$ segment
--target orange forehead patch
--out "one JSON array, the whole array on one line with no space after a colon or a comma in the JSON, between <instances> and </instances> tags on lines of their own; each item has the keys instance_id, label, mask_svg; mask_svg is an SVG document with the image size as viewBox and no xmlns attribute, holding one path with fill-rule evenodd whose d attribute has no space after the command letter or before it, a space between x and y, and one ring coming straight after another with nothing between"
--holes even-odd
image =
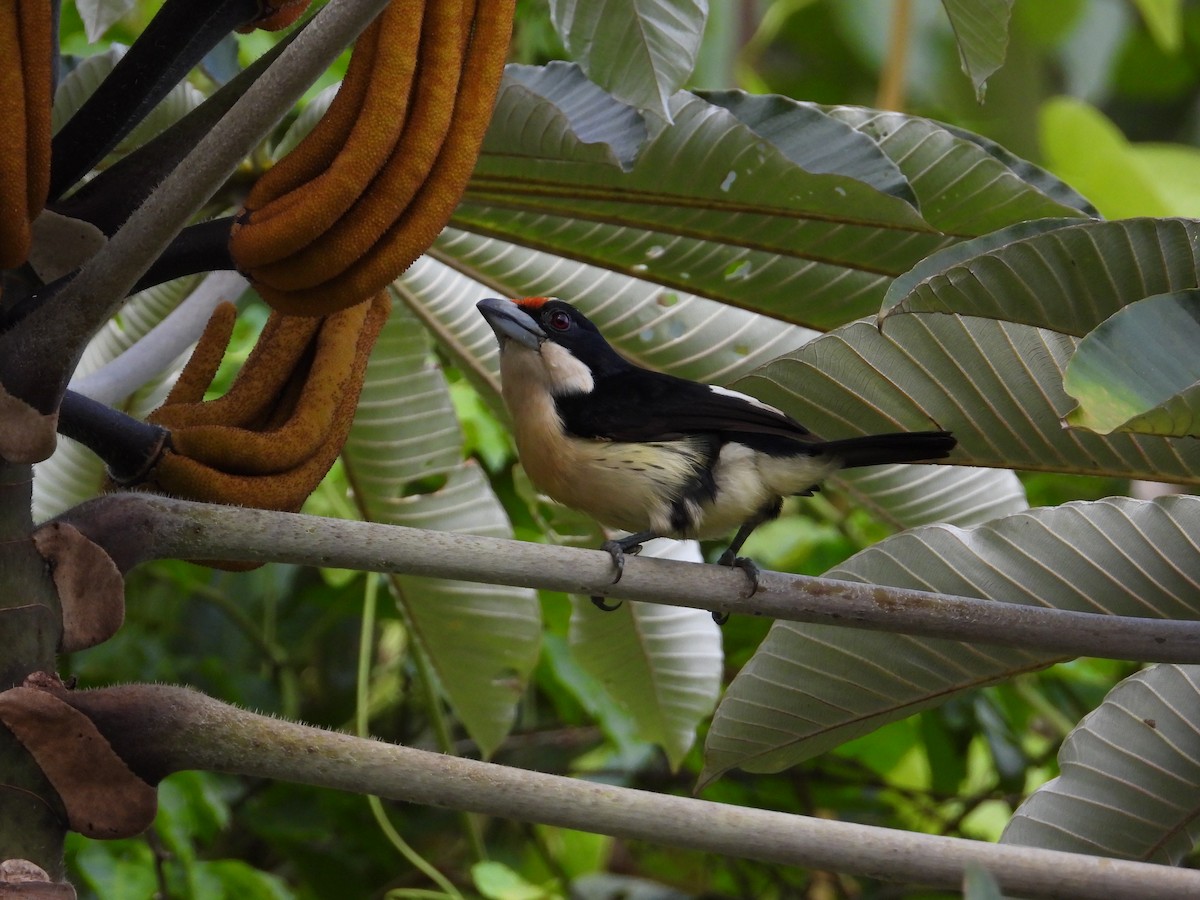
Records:
<instances>
[{"instance_id":1,"label":"orange forehead patch","mask_svg":"<svg viewBox=\"0 0 1200 900\"><path fill-rule=\"evenodd\" d=\"M543 297L527 297L523 298L517 298L514 302L520 307L527 309L538 309L553 298Z\"/></svg>"}]
</instances>

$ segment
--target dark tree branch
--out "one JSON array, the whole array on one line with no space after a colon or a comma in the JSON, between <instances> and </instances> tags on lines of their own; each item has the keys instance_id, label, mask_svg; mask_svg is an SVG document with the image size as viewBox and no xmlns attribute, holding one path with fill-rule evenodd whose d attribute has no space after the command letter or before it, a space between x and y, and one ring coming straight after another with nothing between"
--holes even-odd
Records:
<instances>
[{"instance_id":1,"label":"dark tree branch","mask_svg":"<svg viewBox=\"0 0 1200 900\"><path fill-rule=\"evenodd\" d=\"M259 0L221 0L217 3L197 3L192 0L168 0L126 54L53 140L50 197L55 200L78 181L108 152L225 36L238 26L253 19L259 12Z\"/></svg>"},{"instance_id":2,"label":"dark tree branch","mask_svg":"<svg viewBox=\"0 0 1200 900\"><path fill-rule=\"evenodd\" d=\"M128 483L138 480L156 461L169 437L169 432L162 427L146 423L73 391L66 391L61 405L58 426L58 432L85 445L105 462L114 480L120 483Z\"/></svg>"}]
</instances>

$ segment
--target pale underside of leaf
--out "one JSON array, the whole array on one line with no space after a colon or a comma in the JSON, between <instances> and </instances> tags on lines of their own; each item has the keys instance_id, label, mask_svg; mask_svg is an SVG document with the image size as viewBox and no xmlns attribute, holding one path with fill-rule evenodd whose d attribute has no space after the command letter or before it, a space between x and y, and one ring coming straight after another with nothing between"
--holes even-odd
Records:
<instances>
[{"instance_id":1,"label":"pale underside of leaf","mask_svg":"<svg viewBox=\"0 0 1200 900\"><path fill-rule=\"evenodd\" d=\"M1062 428L1061 420L1074 405L1062 388L1063 373L1078 341L1070 336L1023 325L938 314L889 317L883 333L867 323L856 323L821 337L737 382L734 386L788 412L825 439L871 433L939 427L953 432L959 443L950 460L961 464L1136 478L1192 484L1200 481L1200 446L1192 440L1126 434L1100 435L1079 429Z\"/></svg>"},{"instance_id":2,"label":"pale underside of leaf","mask_svg":"<svg viewBox=\"0 0 1200 900\"><path fill-rule=\"evenodd\" d=\"M723 664L720 630L706 610L642 603L624 603L612 613L601 612L585 598L573 597L569 640L573 656L637 722L639 736L662 746L673 769L678 767L695 740L697 725L712 712L719 694ZM696 543L664 540L647 543L642 555L701 562Z\"/></svg>"},{"instance_id":3,"label":"pale underside of leaf","mask_svg":"<svg viewBox=\"0 0 1200 900\"><path fill-rule=\"evenodd\" d=\"M891 537L859 553L829 573L827 577L988 599L1118 615L1193 619L1200 615L1200 548L1192 536L1200 526L1200 498L1176 497L1153 502L1122 498L1030 510L966 530L943 525L929 526ZM735 678L718 707L708 738L702 783L735 766L754 771L778 771L881 726L937 704L960 692L1049 665L1058 659L1049 653L778 621L752 659Z\"/></svg>"},{"instance_id":4,"label":"pale underside of leaf","mask_svg":"<svg viewBox=\"0 0 1200 900\"><path fill-rule=\"evenodd\" d=\"M584 312L619 351L639 365L704 382L725 383L786 352L797 348L816 335L812 331L774 321L685 292L670 291L648 281L498 240L448 228L435 245L434 252L449 265L492 287L492 296L556 296L568 301ZM470 341L471 348L483 345L489 368L497 366L494 339L469 297L463 299L454 321L479 328L488 340ZM649 247L646 258L657 258L663 248Z\"/></svg>"},{"instance_id":5,"label":"pale underside of leaf","mask_svg":"<svg viewBox=\"0 0 1200 900\"><path fill-rule=\"evenodd\" d=\"M462 438L442 372L431 356L429 338L403 306L396 306L376 345L351 433L343 451L343 461L360 515L367 520L414 527L505 537L513 536L507 515L478 466L461 462ZM511 728L517 702L537 658L541 629L540 610L533 590L396 575L391 584L454 709L485 755L493 752ZM424 492L409 495L414 486Z\"/></svg>"},{"instance_id":6,"label":"pale underside of leaf","mask_svg":"<svg viewBox=\"0 0 1200 900\"><path fill-rule=\"evenodd\" d=\"M1005 830L1000 842L1177 865L1181 864L1200 840L1200 723L1196 712L1200 707L1200 667L1160 665L1137 673L1116 686L1097 709L1088 714L1064 741L1059 754L1060 775L1034 792L1017 810Z\"/></svg>"}]
</instances>

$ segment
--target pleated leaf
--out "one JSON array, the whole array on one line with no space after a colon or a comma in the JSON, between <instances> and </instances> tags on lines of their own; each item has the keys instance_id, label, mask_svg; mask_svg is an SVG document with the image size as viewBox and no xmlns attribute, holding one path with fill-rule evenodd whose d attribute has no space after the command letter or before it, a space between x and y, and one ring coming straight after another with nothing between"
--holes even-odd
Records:
<instances>
[{"instance_id":1,"label":"pleated leaf","mask_svg":"<svg viewBox=\"0 0 1200 900\"><path fill-rule=\"evenodd\" d=\"M499 379L495 337L474 306L482 296L558 296L572 303L593 320L611 344L636 363L695 380L724 383L804 344L817 333L685 292L669 290L636 277L580 263L548 253L454 229L447 229L434 246L438 259L482 282L470 293L470 286L445 274L439 282L447 288L445 300L431 306L432 313L459 337L453 342L469 353L481 354ZM648 258L655 258L662 248L649 247ZM453 294L460 289L467 292L463 297ZM406 272L404 284L412 280Z\"/></svg>"},{"instance_id":2,"label":"pleated leaf","mask_svg":"<svg viewBox=\"0 0 1200 900\"><path fill-rule=\"evenodd\" d=\"M478 466L461 461L462 439L443 374L433 360L428 337L402 305L397 304L372 354L360 403L342 457L359 514L366 520L416 527L510 538L513 534L506 514ZM397 575L391 582L417 639L429 657L447 697L471 737L490 755L512 727L515 707L537 658L541 629L540 610L533 590Z\"/></svg>"},{"instance_id":3,"label":"pleated leaf","mask_svg":"<svg viewBox=\"0 0 1200 900\"><path fill-rule=\"evenodd\" d=\"M627 172L618 161L616 148L628 143L627 107L579 79L557 78L542 97L512 75L505 82L477 171L453 220L455 227L504 239L655 282L663 286L765 311L791 322L826 328L877 310L886 281L946 242L906 202L845 175L807 173L772 144L724 109L684 93L671 100L674 122L648 141ZM565 111L556 104L560 91L573 101Z\"/></svg>"},{"instance_id":4,"label":"pleated leaf","mask_svg":"<svg viewBox=\"0 0 1200 900\"><path fill-rule=\"evenodd\" d=\"M1158 665L1127 678L1110 692L1100 707L1087 715L1065 739L1058 756L1061 774L1037 790L1019 807L1005 829L1000 842L1173 865L1182 864L1200 840L1200 696L1200 666Z\"/></svg>"},{"instance_id":5,"label":"pleated leaf","mask_svg":"<svg viewBox=\"0 0 1200 900\"><path fill-rule=\"evenodd\" d=\"M943 4L952 25L964 73L970 78L979 102L983 103L987 79L1003 65L1008 43L1008 32L1013 0L943 0Z\"/></svg>"},{"instance_id":6,"label":"pleated leaf","mask_svg":"<svg viewBox=\"0 0 1200 900\"><path fill-rule=\"evenodd\" d=\"M1200 615L1200 549L1192 535L1200 533L1200 498L1180 496L1148 502L1122 498L1029 510L969 529L936 524L893 536L861 552L827 574L832 578L1064 609L1134 616L1193 619ZM779 621L721 699L708 736L702 783L734 767L760 772L778 771L884 725L940 703L957 693L1047 666L1058 659L1049 653L869 631Z\"/></svg>"},{"instance_id":7,"label":"pleated leaf","mask_svg":"<svg viewBox=\"0 0 1200 900\"><path fill-rule=\"evenodd\" d=\"M932 311L991 317L1051 329L1082 337L1125 305L1150 296L1200 286L1200 223L1194 220L1141 218L1107 222L1086 222L1007 242L949 266L916 283L891 311Z\"/></svg>"},{"instance_id":8,"label":"pleated leaf","mask_svg":"<svg viewBox=\"0 0 1200 900\"><path fill-rule=\"evenodd\" d=\"M573 596L569 639L572 655L636 723L639 737L662 746L673 769L677 768L694 742L698 725L712 712L720 692L723 661L720 631L708 611L646 603L623 603L613 612L602 612L586 598ZM642 555L701 562L699 548L695 543L660 540L647 544Z\"/></svg>"},{"instance_id":9,"label":"pleated leaf","mask_svg":"<svg viewBox=\"0 0 1200 900\"><path fill-rule=\"evenodd\" d=\"M894 112L851 106L820 107L831 117L850 126L875 141L883 153L893 160L910 184L924 218L940 231L965 237L980 235L1026 220L1047 217L1089 217L1097 215L1090 203L1058 178L1013 154L986 138L927 119Z\"/></svg>"},{"instance_id":10,"label":"pleated leaf","mask_svg":"<svg viewBox=\"0 0 1200 900\"><path fill-rule=\"evenodd\" d=\"M1193 484L1200 482L1200 444L1192 440L1129 434L1104 435L1062 427L1061 420L1075 404L1062 388L1063 374L1078 340L1056 332L992 320L942 315L907 315L888 318L882 333L871 324L857 323L825 335L736 382L734 386L788 412L823 437L834 438L868 433L941 427L952 431L960 443L950 460L962 464L1123 477Z\"/></svg>"},{"instance_id":11,"label":"pleated leaf","mask_svg":"<svg viewBox=\"0 0 1200 900\"><path fill-rule=\"evenodd\" d=\"M1200 343L1200 291L1193 290L1161 295L1134 302L1109 318L1083 339L1066 370L1064 388L1080 405L1067 416L1068 423L1108 434L1115 430L1183 437L1200 435L1200 367L1196 350Z\"/></svg>"},{"instance_id":12,"label":"pleated leaf","mask_svg":"<svg viewBox=\"0 0 1200 900\"><path fill-rule=\"evenodd\" d=\"M552 0L549 4L552 23L572 58L578 60L590 78L618 98L632 106L650 111L663 118L669 118L668 104L670 96L682 86L694 68L708 10L707 0Z\"/></svg>"},{"instance_id":13,"label":"pleated leaf","mask_svg":"<svg viewBox=\"0 0 1200 900\"><path fill-rule=\"evenodd\" d=\"M727 110L758 135L768 140L794 163L808 172L846 175L917 206L918 199L904 172L881 148L875 139L855 129L852 125L833 116L820 106L777 95L757 95L738 90L697 92L704 100Z\"/></svg>"},{"instance_id":14,"label":"pleated leaf","mask_svg":"<svg viewBox=\"0 0 1200 900\"><path fill-rule=\"evenodd\" d=\"M1024 488L1016 474L1008 469L927 465L890 465L847 470L836 476L838 485L852 494L856 504L870 510L875 517L900 529L938 522L966 527L1026 509L1028 505Z\"/></svg>"}]
</instances>

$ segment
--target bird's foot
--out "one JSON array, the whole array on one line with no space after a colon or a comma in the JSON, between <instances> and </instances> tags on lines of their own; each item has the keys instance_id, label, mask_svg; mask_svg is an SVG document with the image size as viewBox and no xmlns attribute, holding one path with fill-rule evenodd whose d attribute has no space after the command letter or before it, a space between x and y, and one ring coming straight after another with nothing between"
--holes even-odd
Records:
<instances>
[{"instance_id":1,"label":"bird's foot","mask_svg":"<svg viewBox=\"0 0 1200 900\"><path fill-rule=\"evenodd\" d=\"M604 542L600 549L609 553L613 560L616 572L612 581L613 585L620 581L624 571L625 559L626 555L636 555L642 550L642 544L638 542L628 544L621 540L609 540ZM600 610L610 612L619 608L621 601L609 604L605 597L593 595L589 599Z\"/></svg>"},{"instance_id":2,"label":"bird's foot","mask_svg":"<svg viewBox=\"0 0 1200 900\"><path fill-rule=\"evenodd\" d=\"M751 597L758 592L760 568L753 560L748 557L737 556L733 551L727 550L718 560L718 564L734 568L738 568L745 572L750 584L750 591L747 597ZM713 619L719 624L723 624L729 619L729 614L713 611Z\"/></svg>"},{"instance_id":3,"label":"bird's foot","mask_svg":"<svg viewBox=\"0 0 1200 900\"><path fill-rule=\"evenodd\" d=\"M641 542L627 543L622 540L607 540L602 544L600 549L609 553L613 560L616 572L612 581L613 585L620 581L624 571L626 555L636 555L642 550Z\"/></svg>"}]
</instances>

